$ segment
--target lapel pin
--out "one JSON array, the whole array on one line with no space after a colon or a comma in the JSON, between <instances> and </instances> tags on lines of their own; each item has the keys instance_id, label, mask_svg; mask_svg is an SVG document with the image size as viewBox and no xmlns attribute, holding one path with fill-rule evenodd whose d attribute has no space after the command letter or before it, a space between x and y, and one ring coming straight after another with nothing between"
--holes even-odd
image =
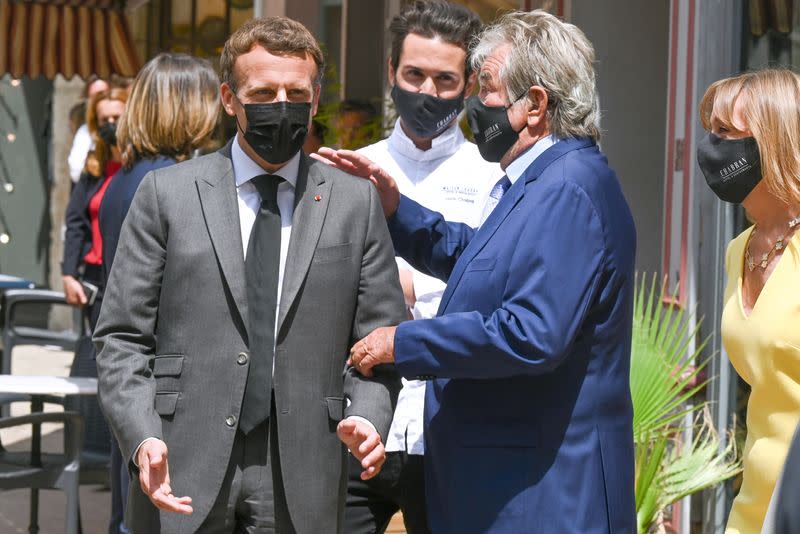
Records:
<instances>
[{"instance_id":1,"label":"lapel pin","mask_svg":"<svg viewBox=\"0 0 800 534\"><path fill-rule=\"evenodd\" d=\"M322 197L320 195L316 195L314 198L314 200L318 202L321 201Z\"/></svg>"}]
</instances>

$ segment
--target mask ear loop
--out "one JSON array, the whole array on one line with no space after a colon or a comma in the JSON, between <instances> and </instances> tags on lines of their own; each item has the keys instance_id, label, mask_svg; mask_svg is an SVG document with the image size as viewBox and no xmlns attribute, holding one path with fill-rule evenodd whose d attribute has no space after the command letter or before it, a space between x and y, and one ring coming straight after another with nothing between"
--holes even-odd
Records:
<instances>
[{"instance_id":1,"label":"mask ear loop","mask_svg":"<svg viewBox=\"0 0 800 534\"><path fill-rule=\"evenodd\" d=\"M523 93L513 101L506 107L505 106L505 111L507 111L513 106L520 100L524 97L528 96L527 95L526 93ZM527 129L527 121L519 130L515 130L515 132L518 136L526 127ZM509 120L509 124L510 126L510 122Z\"/></svg>"},{"instance_id":2,"label":"mask ear loop","mask_svg":"<svg viewBox=\"0 0 800 534\"><path fill-rule=\"evenodd\" d=\"M234 118L237 128L238 131L244 136L246 132L242 129L238 120L238 116L235 112L234 114ZM234 98L238 101L243 110L244 110L244 105L239 98L236 92L232 90Z\"/></svg>"}]
</instances>

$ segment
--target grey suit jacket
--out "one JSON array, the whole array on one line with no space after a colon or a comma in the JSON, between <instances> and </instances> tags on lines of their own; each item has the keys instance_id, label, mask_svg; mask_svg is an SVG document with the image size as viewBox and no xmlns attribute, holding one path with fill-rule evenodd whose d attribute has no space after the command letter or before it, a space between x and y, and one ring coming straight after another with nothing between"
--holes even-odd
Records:
<instances>
[{"instance_id":1,"label":"grey suit jacket","mask_svg":"<svg viewBox=\"0 0 800 534\"><path fill-rule=\"evenodd\" d=\"M168 444L172 492L193 497L194 512L190 517L157 511L140 489L137 476L132 481L127 515L135 533L193 533L202 523L220 490L232 448L249 365L238 354L248 351L248 307L238 207L229 145L219 152L149 173L140 185L125 221L95 335L98 352L99 400L128 461L141 441L153 435ZM296 191L296 204L279 309L273 386L275 398L280 458L287 504L298 534L340 532L346 479L345 450L335 433L338 420L356 414L374 423L385 442L400 381L390 368L371 380L344 366L351 345L375 328L403 321L405 310L392 247L378 196L371 184L302 156Z\"/></svg>"}]
</instances>

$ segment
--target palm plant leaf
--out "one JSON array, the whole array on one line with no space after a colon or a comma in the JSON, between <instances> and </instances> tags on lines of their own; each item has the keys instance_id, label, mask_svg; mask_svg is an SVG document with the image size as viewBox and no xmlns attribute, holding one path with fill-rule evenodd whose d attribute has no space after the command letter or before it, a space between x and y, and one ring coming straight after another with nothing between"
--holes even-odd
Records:
<instances>
[{"instance_id":1,"label":"palm plant leaf","mask_svg":"<svg viewBox=\"0 0 800 534\"><path fill-rule=\"evenodd\" d=\"M707 339L692 348L692 344L699 334L700 322L694 324L683 309L662 304L665 296L663 283L657 288L657 276L653 277L648 289L647 279L637 280L635 292L631 357L631 389L634 411L634 437L636 448L636 501L638 532L645 534L663 509L681 498L717 484L737 474L741 469L733 440L720 452L720 442L704 403L694 405L686 403L709 382L695 383L699 373L710 360L701 358ZM695 437L690 443L681 443L681 423L686 415L703 409L694 422Z\"/></svg>"},{"instance_id":2,"label":"palm plant leaf","mask_svg":"<svg viewBox=\"0 0 800 534\"><path fill-rule=\"evenodd\" d=\"M681 409L686 401L705 386L706 382L692 384L707 362L698 362L701 353L705 346L705 341L699 344L691 353L687 354L690 344L697 336L700 327L699 323L693 326L683 310L661 305L664 297L664 285L657 291L655 275L650 286L650 291L646 291L646 280L639 284L634 299L634 311L631 360L631 389L634 407L634 437L639 442L639 436L646 438L655 432L683 418L685 414L700 408Z\"/></svg>"}]
</instances>

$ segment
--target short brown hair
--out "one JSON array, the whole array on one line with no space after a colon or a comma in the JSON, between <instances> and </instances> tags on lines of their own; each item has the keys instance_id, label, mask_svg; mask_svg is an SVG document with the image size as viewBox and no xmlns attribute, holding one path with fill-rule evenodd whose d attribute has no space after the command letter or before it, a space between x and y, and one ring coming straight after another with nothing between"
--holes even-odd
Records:
<instances>
[{"instance_id":1,"label":"short brown hair","mask_svg":"<svg viewBox=\"0 0 800 534\"><path fill-rule=\"evenodd\" d=\"M311 56L316 64L317 72L314 81L315 85L320 85L324 72L324 60L322 52L317 41L307 28L300 23L285 17L276 16L250 19L231 35L224 45L220 60L222 79L236 93L238 81L234 74L234 66L237 58L241 55L250 52L255 45L259 45L271 53L284 54L307 54Z\"/></svg>"},{"instance_id":2,"label":"short brown hair","mask_svg":"<svg viewBox=\"0 0 800 534\"><path fill-rule=\"evenodd\" d=\"M742 98L743 117L759 148L763 178L769 191L776 197L787 204L800 205L800 77L789 69L773 69L750 72L717 81L708 88L700 104L700 118L703 126L708 132L712 130L711 117L715 116L723 126L729 129L738 129L733 124L733 112L736 102Z\"/></svg>"},{"instance_id":3,"label":"short brown hair","mask_svg":"<svg viewBox=\"0 0 800 534\"><path fill-rule=\"evenodd\" d=\"M217 125L220 112L219 79L211 64L206 60L184 54L170 53L161 53L147 63L139 73L133 83L129 100L118 125L117 140L122 153L123 164L128 169L139 160L159 156L171 157L179 161L186 160L194 149L200 148L209 140Z\"/></svg>"},{"instance_id":4,"label":"short brown hair","mask_svg":"<svg viewBox=\"0 0 800 534\"><path fill-rule=\"evenodd\" d=\"M402 12L394 17L389 24L389 30L391 34L391 48L390 57L392 68L397 71L405 39L410 34L415 34L428 39L438 38L447 43L460 47L466 52L465 67L464 71L466 76L471 73L472 69L470 61L471 49L477 36L482 28L482 24L477 14L465 7L442 0L416 0L405 7Z\"/></svg>"}]
</instances>

